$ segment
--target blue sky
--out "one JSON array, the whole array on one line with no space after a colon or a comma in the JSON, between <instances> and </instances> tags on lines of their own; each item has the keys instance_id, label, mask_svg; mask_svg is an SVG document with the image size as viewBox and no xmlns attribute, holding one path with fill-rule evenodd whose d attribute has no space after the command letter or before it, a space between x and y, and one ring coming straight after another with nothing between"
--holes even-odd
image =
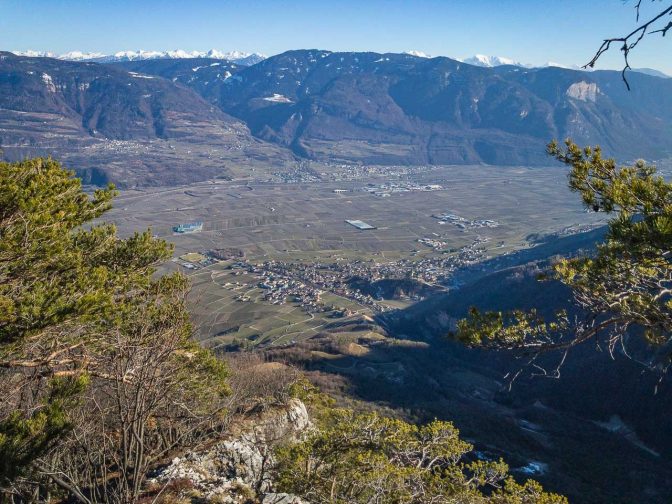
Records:
<instances>
[{"instance_id":1,"label":"blue sky","mask_svg":"<svg viewBox=\"0 0 672 504\"><path fill-rule=\"evenodd\" d=\"M209 49L255 51L271 55L291 49L310 48L349 51L401 52L407 50L420 50L433 55L464 57L477 54L506 56L525 63L540 64L551 61L567 64L583 64L588 60L603 38L623 34L634 27L634 0L407 0L353 0L331 1L281 0L180 0L0 0L0 50L47 50L55 52L78 50L108 53L131 49L162 50L170 49L199 50ZM672 41L657 36L646 39L633 57L633 66L655 68L672 74ZM601 61L600 68L621 68L620 56L616 50ZM661 4L644 4L650 13Z\"/></svg>"}]
</instances>

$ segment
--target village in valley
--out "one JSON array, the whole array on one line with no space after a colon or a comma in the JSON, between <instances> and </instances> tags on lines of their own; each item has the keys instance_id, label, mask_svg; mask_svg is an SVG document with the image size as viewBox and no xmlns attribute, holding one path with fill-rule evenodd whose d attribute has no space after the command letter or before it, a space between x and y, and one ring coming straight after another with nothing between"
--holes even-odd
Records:
<instances>
[{"instance_id":1,"label":"village in valley","mask_svg":"<svg viewBox=\"0 0 672 504\"><path fill-rule=\"evenodd\" d=\"M343 260L330 263L289 262L274 260L257 263L242 257L242 252L234 253L230 251L212 250L184 254L173 260L187 270L198 270L220 262L234 279L223 284L223 288L242 292L234 298L240 302L252 302L251 296L244 293L255 286L263 291L262 300L273 305L282 305L289 301L296 303L308 313L337 310L335 306L325 304L321 297L322 292L327 292L370 308L374 312L382 312L391 308L380 302L393 296L415 301L425 298L425 293L449 289L451 285L451 276L456 270L477 264L484 256L485 250L481 245L486 241L478 236L472 243L457 250L451 250L439 256L423 258L418 260L404 259L383 263L358 260L353 261ZM401 289L388 295L375 287L378 281L396 279L416 283L416 288ZM238 277L246 273L247 282L243 283Z\"/></svg>"}]
</instances>

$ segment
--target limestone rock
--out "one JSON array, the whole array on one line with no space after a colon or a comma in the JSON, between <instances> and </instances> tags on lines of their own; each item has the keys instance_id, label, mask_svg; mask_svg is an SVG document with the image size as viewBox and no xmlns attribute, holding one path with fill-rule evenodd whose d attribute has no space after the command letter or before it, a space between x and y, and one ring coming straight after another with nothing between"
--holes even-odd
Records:
<instances>
[{"instance_id":1,"label":"limestone rock","mask_svg":"<svg viewBox=\"0 0 672 504\"><path fill-rule=\"evenodd\" d=\"M306 501L294 495L285 493L270 493L265 495L262 501L262 504L308 504Z\"/></svg>"},{"instance_id":2,"label":"limestone rock","mask_svg":"<svg viewBox=\"0 0 672 504\"><path fill-rule=\"evenodd\" d=\"M217 496L227 502L244 502L244 495L250 494L265 495L263 502L267 504L307 504L294 495L273 493L273 485L271 471L275 463L273 452L274 448L278 443L296 440L313 427L306 408L299 399L291 399L285 407L276 408L248 417L237 425L231 437L203 450L191 452L182 457L174 458L171 463L155 472L147 482L152 483L165 484L178 479L188 479L207 499Z\"/></svg>"}]
</instances>

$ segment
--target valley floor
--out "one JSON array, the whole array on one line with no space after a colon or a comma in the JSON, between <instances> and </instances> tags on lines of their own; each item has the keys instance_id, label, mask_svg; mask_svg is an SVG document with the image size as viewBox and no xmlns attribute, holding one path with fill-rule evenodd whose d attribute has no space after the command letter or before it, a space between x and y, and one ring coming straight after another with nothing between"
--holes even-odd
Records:
<instances>
[{"instance_id":1,"label":"valley floor","mask_svg":"<svg viewBox=\"0 0 672 504\"><path fill-rule=\"evenodd\" d=\"M552 490L565 493L575 502L629 502L636 493L650 495L650 502L664 502L672 493L664 478L672 437L643 435L625 418L626 429L609 429L596 422L609 422L610 415L629 413L615 400L612 408L585 410L585 415L567 405L572 395L545 384L525 383L509 394L503 377L512 364L508 359L465 350L443 339L466 308L458 300L480 304L491 286L499 297L517 301L557 303L566 292L532 286L536 265L499 274L499 270L592 246L601 231L585 232L605 224L604 216L587 213L566 186L565 172L558 168L509 168L485 166L421 167L381 170L350 166L330 167L314 165L297 174L283 175L284 181L217 181L170 188L122 192L109 216L124 234L151 227L153 233L175 244L174 260L165 268L182 270L192 281L191 305L200 341L219 352L254 349L270 359L293 363L307 369L315 381L344 401L365 408L383 408L420 421L436 417L453 420L487 459L504 457L521 477L533 475ZM566 372L586 377L587 356ZM175 233L174 226L201 222L194 233ZM359 229L345 221L361 220L373 229ZM647 482L639 480L641 470L650 475ZM468 289L481 279L480 290Z\"/></svg>"}]
</instances>

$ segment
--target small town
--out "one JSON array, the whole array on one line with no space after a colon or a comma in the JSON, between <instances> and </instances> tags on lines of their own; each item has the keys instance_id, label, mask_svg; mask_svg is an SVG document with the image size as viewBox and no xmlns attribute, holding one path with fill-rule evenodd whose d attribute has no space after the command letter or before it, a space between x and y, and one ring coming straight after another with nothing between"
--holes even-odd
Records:
<instances>
[{"instance_id":1,"label":"small town","mask_svg":"<svg viewBox=\"0 0 672 504\"><path fill-rule=\"evenodd\" d=\"M247 273L255 279L248 287L255 286L263 290L263 301L277 305L288 301L297 302L308 314L328 310L321 298L323 291L352 300L377 312L386 311L390 308L380 302L384 298L373 289L362 289L362 285L372 285L382 280L411 280L421 284L444 290L454 287L451 275L460 268L472 267L486 258L484 245L489 239L477 236L472 243L457 250L443 250L442 255L413 260L406 258L400 260L382 263L360 260L351 261L341 260L330 263L316 262L312 263L279 261L275 260L255 263L232 251L210 250L201 253L193 252L179 256L172 261L189 270L198 270L221 261L234 260L227 267L236 276ZM439 250L445 249L446 244L438 240L420 238L419 242ZM236 299L242 302L252 302L251 297L241 293ZM413 301L421 300L423 295L413 294Z\"/></svg>"}]
</instances>

